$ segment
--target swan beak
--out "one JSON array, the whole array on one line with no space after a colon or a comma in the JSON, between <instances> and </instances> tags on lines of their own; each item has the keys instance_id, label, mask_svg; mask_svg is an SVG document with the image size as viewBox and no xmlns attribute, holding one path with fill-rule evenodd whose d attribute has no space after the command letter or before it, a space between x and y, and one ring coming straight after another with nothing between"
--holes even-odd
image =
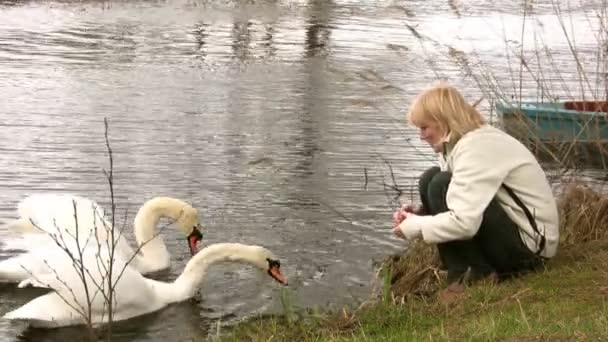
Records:
<instances>
[{"instance_id":1,"label":"swan beak","mask_svg":"<svg viewBox=\"0 0 608 342\"><path fill-rule=\"evenodd\" d=\"M201 232L197 229L195 228L192 232L187 238L188 243L191 255L192 257L196 254L198 250L197 246L200 241L201 241L203 237Z\"/></svg>"},{"instance_id":2,"label":"swan beak","mask_svg":"<svg viewBox=\"0 0 608 342\"><path fill-rule=\"evenodd\" d=\"M288 283L285 277L281 274L280 269L278 266L272 266L268 271L269 275L273 278L280 283L284 285L288 285Z\"/></svg>"}]
</instances>

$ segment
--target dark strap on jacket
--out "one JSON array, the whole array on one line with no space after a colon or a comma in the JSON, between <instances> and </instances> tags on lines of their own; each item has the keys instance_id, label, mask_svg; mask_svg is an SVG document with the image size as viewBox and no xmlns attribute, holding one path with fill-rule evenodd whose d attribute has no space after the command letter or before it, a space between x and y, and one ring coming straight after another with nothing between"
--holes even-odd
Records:
<instances>
[{"instance_id":1,"label":"dark strap on jacket","mask_svg":"<svg viewBox=\"0 0 608 342\"><path fill-rule=\"evenodd\" d=\"M503 183L502 185L516 203L524 212L529 222L533 229L540 237L539 248L535 255L539 255L544 250L546 241L545 236L539 230L535 220L533 216L525 205L521 200L514 192L510 187Z\"/></svg>"}]
</instances>

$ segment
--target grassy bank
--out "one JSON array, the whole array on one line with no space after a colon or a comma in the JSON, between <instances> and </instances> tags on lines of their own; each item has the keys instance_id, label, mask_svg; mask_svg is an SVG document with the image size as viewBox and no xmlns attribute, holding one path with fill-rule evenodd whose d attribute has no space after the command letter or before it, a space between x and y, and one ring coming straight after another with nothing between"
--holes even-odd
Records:
<instances>
[{"instance_id":1,"label":"grassy bank","mask_svg":"<svg viewBox=\"0 0 608 342\"><path fill-rule=\"evenodd\" d=\"M433 249L422 244L414 246L407 255L388 258L383 266L391 264L393 271L384 275L385 287L374 298L361 307L328 313L311 312L254 319L239 325L221 337L222 341L393 341L420 340L593 340L608 336L608 276L608 237L604 230L608 216L608 199L579 184L567 186L560 198L560 210L563 222L561 247L557 256L547 264L546 270L497 284L488 282L476 284L466 289L456 300L448 304L438 300L437 291L443 287L442 278L437 268ZM286 305L287 313L291 309Z\"/></svg>"},{"instance_id":2,"label":"grassy bank","mask_svg":"<svg viewBox=\"0 0 608 342\"><path fill-rule=\"evenodd\" d=\"M371 300L356 308L345 308L338 312L299 312L294 315L292 305L284 304L286 315L254 318L222 333L217 339L224 341L395 341L428 340L438 341L485 340L541 341L548 340L604 340L608 334L608 197L575 180L580 161L570 153L574 145L565 145L562 152L550 160L560 172L557 176L561 188L556 191L559 197L561 242L557 256L549 261L545 270L500 283L479 283L467 288L448 304L439 296L445 286L434 248L420 243L410 246L406 255L389 256L381 266L379 282L383 285ZM568 73L563 63L557 63L541 36L538 47L529 51L522 42L514 42L504 37L512 85L500 85L497 77L475 53L466 53L440 43L408 26L422 44L430 44L439 54L446 49L451 60L479 87L485 99L516 100L556 101L560 99L586 99L607 100L608 79L604 78L608 64L608 39L606 1L602 0L603 5L593 15L597 22L589 21L597 35L598 53L584 60L573 39L572 24L556 2L553 7L572 57L574 72ZM524 1L522 33L525 28L532 2ZM523 91L523 84L534 84L537 91L536 97ZM605 184L594 184L595 188L603 188ZM559 80L556 85L549 80Z\"/></svg>"},{"instance_id":3,"label":"grassy bank","mask_svg":"<svg viewBox=\"0 0 608 342\"><path fill-rule=\"evenodd\" d=\"M605 272L608 261L608 241L588 243L561 253L559 258L553 262L547 271L498 285L480 284L467 289L465 298L452 305L443 305L433 300L414 300L401 304L379 302L354 314L338 314L317 318L310 317L290 324L283 318L272 318L250 322L238 327L222 340L232 341L382 341L433 340L493 340L497 339L534 340L556 339L563 340L588 340L608 336L608 311L606 305L606 296L602 291L602 286L608 285Z\"/></svg>"}]
</instances>

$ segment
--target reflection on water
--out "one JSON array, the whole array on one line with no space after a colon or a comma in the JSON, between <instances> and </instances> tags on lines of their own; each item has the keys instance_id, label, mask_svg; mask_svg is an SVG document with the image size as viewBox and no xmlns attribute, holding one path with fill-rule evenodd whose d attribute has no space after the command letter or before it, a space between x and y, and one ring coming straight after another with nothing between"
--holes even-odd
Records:
<instances>
[{"instance_id":1,"label":"reflection on water","mask_svg":"<svg viewBox=\"0 0 608 342\"><path fill-rule=\"evenodd\" d=\"M433 79L444 76L463 88L473 102L483 95L449 57L447 46L474 54L503 81L511 85L513 72L504 66L504 40L519 40L521 12L519 5L477 1L464 5L451 1L365 1L351 0L205 1L201 0L104 2L92 1L7 1L0 3L0 122L0 159L1 165L0 220L12 219L17 202L35 191L58 190L89 196L108 206L108 189L101 170L108 166L103 138L103 117L108 117L115 162L115 184L120 213L132 219L140 205L151 196L168 195L188 200L200 209L207 229L205 243L232 241L265 245L281 257L297 306L350 304L367 297L372 283L372 260L403 249L403 245L388 233L394 193L382 184L392 184L389 163L406 199L412 197L416 175L434 162L429 148L421 145L414 130L404 125L403 114L413 96ZM185 340L252 315L280 310L277 286L251 268L223 264L211 270L198 298L115 326L118 340ZM2 340L75 340L84 333L81 329L38 330L0 320L0 333ZM586 1L571 5L581 51L595 51L586 13L598 9L599 1ZM550 1L533 4L527 39L539 32L559 32ZM166 231L165 239L173 256L171 269L154 276L167 282L176 278L189 258L181 237ZM39 293L0 287L0 314L34 298ZM565 42L548 35L554 58L565 74L575 71ZM534 94L537 85L525 78L524 85ZM414 32L426 35L423 43Z\"/></svg>"}]
</instances>

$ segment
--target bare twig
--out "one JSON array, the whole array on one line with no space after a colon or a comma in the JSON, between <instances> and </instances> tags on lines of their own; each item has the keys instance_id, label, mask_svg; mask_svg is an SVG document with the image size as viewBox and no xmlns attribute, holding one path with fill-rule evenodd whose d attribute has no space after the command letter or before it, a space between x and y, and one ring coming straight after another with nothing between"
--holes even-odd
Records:
<instances>
[{"instance_id":1,"label":"bare twig","mask_svg":"<svg viewBox=\"0 0 608 342\"><path fill-rule=\"evenodd\" d=\"M104 118L104 134L110 167L109 172L106 173L107 180L109 185L111 205L111 228L110 233L112 245L113 245L109 252L110 256L107 277L109 291L108 292L109 297L107 302L108 310L108 341L110 341L112 333L113 309L113 288L112 273L114 261L116 243L114 231L115 224L116 210L113 177L113 156L112 149L109 142L108 131L108 123L107 118Z\"/></svg>"},{"instance_id":2,"label":"bare twig","mask_svg":"<svg viewBox=\"0 0 608 342\"><path fill-rule=\"evenodd\" d=\"M113 173L113 156L108 136L108 121L104 119L106 145L110 162L109 169L103 171L110 189L111 211L111 219L109 223L93 204L91 208L93 225L88 232L88 236L83 235L79 209L76 201L72 199L72 207L75 232L60 226L56 219L52 220L55 232L45 230L30 219L33 226L50 237L56 246L60 248L69 260L74 271L85 293L75 291L76 284L68 284L60 272L45 260L44 262L51 274L41 277L26 269L32 280L43 286L53 289L69 307L81 316L87 327L91 340L96 340L94 326L101 316L101 323L105 323L105 332L108 342L112 337L112 327L114 312L117 302L115 294L115 289L127 268L133 260L148 243L158 237L172 222L165 224L147 240L140 243L131 255L125 260L121 259L124 264L116 265L118 255L116 250L122 235L122 229L116 228L116 208ZM92 308L96 299L103 299L101 307ZM48 276L53 276L56 281L54 285L43 279ZM126 226L127 212L125 211L122 227ZM95 235L95 241L90 240ZM181 211L180 216L185 212ZM91 259L94 254L95 259Z\"/></svg>"}]
</instances>

